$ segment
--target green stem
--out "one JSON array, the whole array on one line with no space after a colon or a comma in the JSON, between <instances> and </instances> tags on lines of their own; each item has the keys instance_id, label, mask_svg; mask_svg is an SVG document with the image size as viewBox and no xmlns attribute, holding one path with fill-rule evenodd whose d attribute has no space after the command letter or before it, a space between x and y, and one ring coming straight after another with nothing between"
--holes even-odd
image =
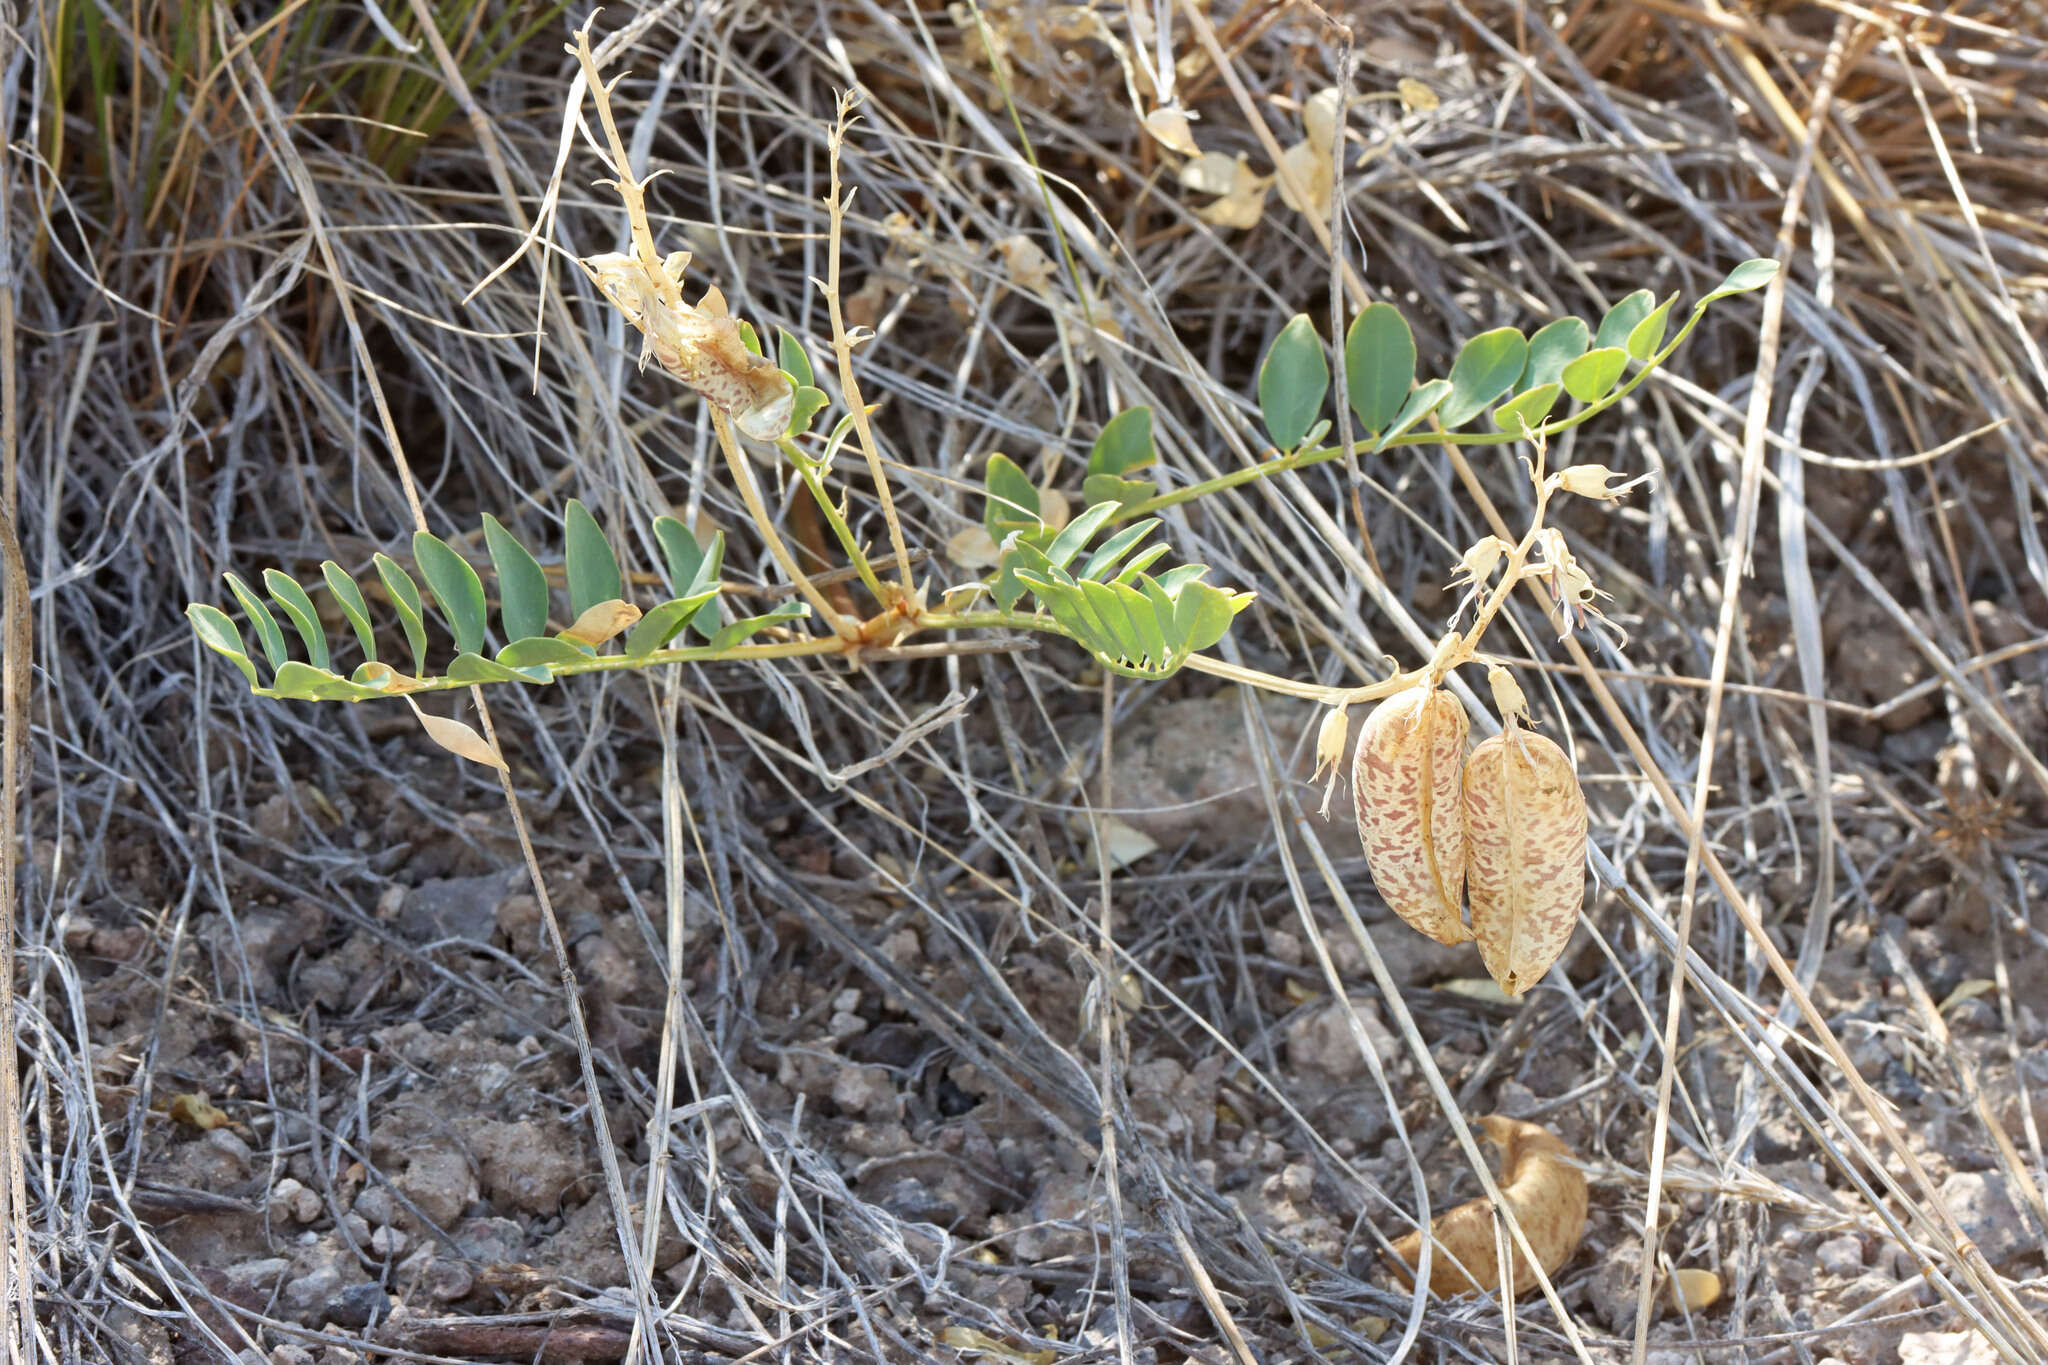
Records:
<instances>
[{"instance_id":1,"label":"green stem","mask_svg":"<svg viewBox=\"0 0 2048 1365\"><path fill-rule=\"evenodd\" d=\"M1687 339L1704 314L1707 304L1697 305L1680 331L1627 382L1578 412L1547 423L1527 433L1410 431L1381 445L1373 440L1357 441L1351 447L1337 446L1298 452L1175 489L1120 509L1111 519L1112 525L1272 476L1341 458L1348 453L1370 454L1378 450L1430 444L1466 446L1508 445L1527 439L1545 441L1596 416L1622 400L1659 368Z\"/></svg>"},{"instance_id":2,"label":"green stem","mask_svg":"<svg viewBox=\"0 0 2048 1365\"><path fill-rule=\"evenodd\" d=\"M820 463L809 458L786 436L778 443L804 482L821 514L827 522L862 581L878 603L887 604L891 599L885 595L868 558L856 541L833 501L827 497L819 472Z\"/></svg>"}]
</instances>

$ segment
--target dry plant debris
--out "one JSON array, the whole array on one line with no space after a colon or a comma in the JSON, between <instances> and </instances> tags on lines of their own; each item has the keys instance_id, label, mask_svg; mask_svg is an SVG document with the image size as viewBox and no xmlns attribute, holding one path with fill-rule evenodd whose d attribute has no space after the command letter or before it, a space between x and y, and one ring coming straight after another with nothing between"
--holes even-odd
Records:
<instances>
[{"instance_id":1,"label":"dry plant debris","mask_svg":"<svg viewBox=\"0 0 2048 1365\"><path fill-rule=\"evenodd\" d=\"M1501 1152L1499 1182L1503 1197L1536 1254L1538 1265L1532 1265L1498 1222L1490 1200L1483 1198L1467 1201L1434 1220L1430 1229L1433 1245L1430 1290L1440 1296L1495 1291L1500 1287L1500 1246L1505 1245L1513 1266L1511 1297L1518 1297L1538 1285L1537 1266L1545 1276L1555 1276L1578 1248L1587 1228L1588 1185L1571 1152L1560 1139L1539 1125L1499 1115L1479 1118L1478 1125ZM1392 1254L1411 1273L1420 1263L1423 1234L1417 1230L1395 1241ZM1405 1285L1413 1278L1396 1271Z\"/></svg>"}]
</instances>

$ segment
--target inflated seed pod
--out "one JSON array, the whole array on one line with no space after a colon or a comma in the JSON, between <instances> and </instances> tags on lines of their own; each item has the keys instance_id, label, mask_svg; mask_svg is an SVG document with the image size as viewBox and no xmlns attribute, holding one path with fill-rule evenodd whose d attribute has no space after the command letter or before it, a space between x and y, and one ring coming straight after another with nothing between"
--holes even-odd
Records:
<instances>
[{"instance_id":1,"label":"inflated seed pod","mask_svg":"<svg viewBox=\"0 0 2048 1365\"><path fill-rule=\"evenodd\" d=\"M1460 910L1466 862L1460 775L1469 726L1465 711L1453 694L1419 685L1379 704L1362 727L1353 765L1354 800L1361 839L1375 885L1386 902L1409 925L1439 942L1452 945L1472 941Z\"/></svg>"},{"instance_id":2,"label":"inflated seed pod","mask_svg":"<svg viewBox=\"0 0 2048 1365\"><path fill-rule=\"evenodd\" d=\"M1575 928L1583 898L1587 819L1584 797L1570 758L1558 745L1511 722L1506 731L1477 745L1465 766L1463 783L1467 884L1473 926L1487 970L1507 996L1519 996L1538 981L1563 952Z\"/></svg>"}]
</instances>

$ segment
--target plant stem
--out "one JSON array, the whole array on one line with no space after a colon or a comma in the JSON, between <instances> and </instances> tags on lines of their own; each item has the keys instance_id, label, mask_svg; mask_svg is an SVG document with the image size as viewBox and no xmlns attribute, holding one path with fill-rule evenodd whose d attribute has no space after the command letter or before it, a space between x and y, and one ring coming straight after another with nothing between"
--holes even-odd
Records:
<instances>
[{"instance_id":1,"label":"plant stem","mask_svg":"<svg viewBox=\"0 0 2048 1365\"><path fill-rule=\"evenodd\" d=\"M1379 450L1431 444L1466 446L1509 445L1531 437L1541 443L1598 415L1623 399L1655 372L1687 339L1705 313L1706 304L1696 306L1686 322L1665 347L1649 358L1635 376L1576 413L1548 422L1528 433L1412 431L1387 441L1382 448L1376 440L1361 440L1348 447L1340 445L1299 452L1238 469L1198 483L1186 485L1122 508L1110 518L1113 525L1275 475L1341 458L1349 454L1371 454Z\"/></svg>"},{"instance_id":2,"label":"plant stem","mask_svg":"<svg viewBox=\"0 0 2048 1365\"><path fill-rule=\"evenodd\" d=\"M821 514L825 519L847 555L851 565L877 602L887 605L890 599L886 596L867 556L850 531L834 502L827 497L820 472L821 464L804 455L787 436L778 443L804 482Z\"/></svg>"},{"instance_id":3,"label":"plant stem","mask_svg":"<svg viewBox=\"0 0 2048 1365\"><path fill-rule=\"evenodd\" d=\"M828 277L821 288L828 305L839 384L851 415L858 441L875 485L897 565L899 585L904 596L910 593L911 575L910 560L888 480L861 395L852 360L852 339L844 323L839 288L844 209L841 185L841 149L857 96L850 92L842 97L839 118L829 143L830 189L829 203ZM878 598L886 608L894 603L877 593Z\"/></svg>"},{"instance_id":4,"label":"plant stem","mask_svg":"<svg viewBox=\"0 0 2048 1365\"><path fill-rule=\"evenodd\" d=\"M844 618L802 571L767 513L746 458L739 448L726 413L710 405L714 431L732 477L747 510L768 549L781 569L837 637L846 635Z\"/></svg>"},{"instance_id":5,"label":"plant stem","mask_svg":"<svg viewBox=\"0 0 2048 1365\"><path fill-rule=\"evenodd\" d=\"M624 203L636 252L664 302L673 308L682 306L683 300L678 286L662 265L644 209L643 183L633 175L625 146L616 128L609 101L609 92L598 69L588 42L588 30L575 31L577 56L594 101L613 156L617 177L613 185Z\"/></svg>"}]
</instances>

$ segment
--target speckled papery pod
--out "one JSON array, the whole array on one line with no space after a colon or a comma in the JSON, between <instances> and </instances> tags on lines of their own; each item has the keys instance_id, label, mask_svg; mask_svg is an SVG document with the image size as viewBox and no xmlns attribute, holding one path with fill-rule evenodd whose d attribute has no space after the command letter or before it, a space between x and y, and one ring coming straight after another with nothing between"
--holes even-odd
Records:
<instances>
[{"instance_id":1,"label":"speckled papery pod","mask_svg":"<svg viewBox=\"0 0 2048 1365\"><path fill-rule=\"evenodd\" d=\"M1583 899L1587 822L1585 799L1570 758L1558 745L1511 722L1507 731L1478 745L1465 765L1463 787L1468 892L1474 929L1486 968L1505 994L1518 997L1539 980L1562 953L1574 931Z\"/></svg>"},{"instance_id":2,"label":"speckled papery pod","mask_svg":"<svg viewBox=\"0 0 2048 1365\"><path fill-rule=\"evenodd\" d=\"M1469 726L1464 709L1454 696L1439 689L1418 686L1384 701L1369 715L1361 731L1353 766L1354 803L1363 847L1376 887L1391 908L1413 928L1447 945L1469 942L1473 937L1460 912L1466 860L1460 773Z\"/></svg>"}]
</instances>

